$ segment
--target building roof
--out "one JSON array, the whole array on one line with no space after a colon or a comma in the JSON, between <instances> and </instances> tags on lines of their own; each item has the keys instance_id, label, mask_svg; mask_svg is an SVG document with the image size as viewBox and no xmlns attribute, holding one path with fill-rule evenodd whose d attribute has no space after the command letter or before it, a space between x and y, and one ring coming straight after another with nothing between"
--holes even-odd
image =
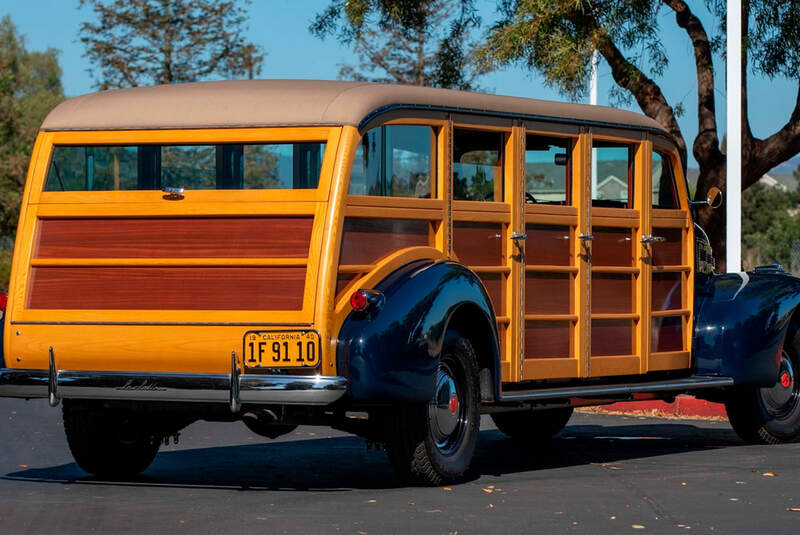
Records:
<instances>
[{"instance_id":1,"label":"building roof","mask_svg":"<svg viewBox=\"0 0 800 535\"><path fill-rule=\"evenodd\" d=\"M298 80L245 80L239 81L201 82L112 90L89 94L67 100L56 107L45 119L41 127L45 131L80 130L215 128L278 126L341 125L363 126L369 119L384 111L396 108L421 108L520 116L541 119L604 125L624 125L665 132L658 123L641 114L606 107L575 104L425 87L357 82Z\"/></svg>"}]
</instances>

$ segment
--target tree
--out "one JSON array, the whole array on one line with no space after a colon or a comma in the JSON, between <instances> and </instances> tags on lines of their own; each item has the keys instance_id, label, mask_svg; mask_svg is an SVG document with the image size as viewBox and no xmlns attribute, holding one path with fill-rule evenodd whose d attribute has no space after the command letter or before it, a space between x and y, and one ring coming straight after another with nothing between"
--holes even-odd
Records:
<instances>
[{"instance_id":1,"label":"tree","mask_svg":"<svg viewBox=\"0 0 800 535\"><path fill-rule=\"evenodd\" d=\"M10 262L10 247L17 228L22 193L25 182L28 164L38 129L46 114L64 98L61 82L61 70L58 63L58 53L54 48L41 52L27 50L24 37L20 35L9 16L5 16L0 22L0 241L0 287L6 287Z\"/></svg>"},{"instance_id":2,"label":"tree","mask_svg":"<svg viewBox=\"0 0 800 535\"><path fill-rule=\"evenodd\" d=\"M471 7L459 7L457 0L419 0L414 10L408 12L404 23L398 24L396 17L403 17L402 13L395 10L403 4L393 5L387 2L374 6L380 13L377 19L366 16L353 23L347 16L355 3L342 0L333 0L327 10L317 16L309 29L321 39L334 32L342 43L352 44L359 59L359 66L343 65L338 76L342 79L464 89L474 89L475 80L486 71L478 68L474 52L477 44L470 40L470 30L478 26L480 22Z\"/></svg>"},{"instance_id":3,"label":"tree","mask_svg":"<svg viewBox=\"0 0 800 535\"><path fill-rule=\"evenodd\" d=\"M259 74L264 56L259 47L246 41L243 35L246 16L242 4L248 4L250 0L80 0L80 7L90 6L96 16L97 21L81 23L79 35L86 49L84 56L98 67L96 87L103 89L196 81L214 76L229 77L252 77Z\"/></svg>"},{"instance_id":4,"label":"tree","mask_svg":"<svg viewBox=\"0 0 800 535\"><path fill-rule=\"evenodd\" d=\"M744 268L751 269L759 265L778 263L795 272L799 267L793 256L793 249L800 244L800 217L795 212L798 192L788 193L777 187L771 187L757 182L742 194L742 244Z\"/></svg>"}]
</instances>

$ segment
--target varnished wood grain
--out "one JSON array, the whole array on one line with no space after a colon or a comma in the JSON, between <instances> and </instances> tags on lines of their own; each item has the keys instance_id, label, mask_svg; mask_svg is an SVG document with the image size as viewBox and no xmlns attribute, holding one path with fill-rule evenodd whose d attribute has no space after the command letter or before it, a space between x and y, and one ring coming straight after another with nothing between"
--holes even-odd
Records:
<instances>
[{"instance_id":1,"label":"varnished wood grain","mask_svg":"<svg viewBox=\"0 0 800 535\"><path fill-rule=\"evenodd\" d=\"M592 242L592 264L599 266L634 266L634 260L631 230L626 228L594 227L591 232L595 239Z\"/></svg>"},{"instance_id":2,"label":"varnished wood grain","mask_svg":"<svg viewBox=\"0 0 800 535\"><path fill-rule=\"evenodd\" d=\"M360 274L352 273L341 273L337 275L336 293L337 299L342 295L342 291Z\"/></svg>"},{"instance_id":3,"label":"varnished wood grain","mask_svg":"<svg viewBox=\"0 0 800 535\"><path fill-rule=\"evenodd\" d=\"M570 357L570 340L571 330L569 322L532 322L528 321L525 326L525 359L550 358L565 358Z\"/></svg>"},{"instance_id":4,"label":"varnished wood grain","mask_svg":"<svg viewBox=\"0 0 800 535\"><path fill-rule=\"evenodd\" d=\"M468 266L472 265L481 266L500 266L504 264L502 256L502 225L497 223L469 222L457 221L454 224L453 248L460 262Z\"/></svg>"},{"instance_id":5,"label":"varnished wood grain","mask_svg":"<svg viewBox=\"0 0 800 535\"><path fill-rule=\"evenodd\" d=\"M158 218L136 219L111 218L89 219L46 219L39 222L38 244L35 254L36 258L259 258L300 258L308 256L313 217L244 217L240 218Z\"/></svg>"},{"instance_id":6,"label":"varnished wood grain","mask_svg":"<svg viewBox=\"0 0 800 535\"><path fill-rule=\"evenodd\" d=\"M683 349L683 338L682 317L666 317L664 318L656 318L652 320L651 335L651 351L655 352L674 351L679 351Z\"/></svg>"},{"instance_id":7,"label":"varnished wood grain","mask_svg":"<svg viewBox=\"0 0 800 535\"><path fill-rule=\"evenodd\" d=\"M627 274L616 274L592 273L591 278L591 309L593 313L633 313L633 298L634 280L632 276Z\"/></svg>"},{"instance_id":8,"label":"varnished wood grain","mask_svg":"<svg viewBox=\"0 0 800 535\"><path fill-rule=\"evenodd\" d=\"M683 275L680 273L657 273L653 272L652 277L651 289L652 295L652 310L656 311L682 309L681 283Z\"/></svg>"},{"instance_id":9,"label":"varnished wood grain","mask_svg":"<svg viewBox=\"0 0 800 535\"><path fill-rule=\"evenodd\" d=\"M525 240L526 246L526 255L525 259L527 265L552 265L565 266L571 264L570 254L571 248L571 232L569 227L542 225L535 225L527 224L526 229L527 239Z\"/></svg>"},{"instance_id":10,"label":"varnished wood grain","mask_svg":"<svg viewBox=\"0 0 800 535\"><path fill-rule=\"evenodd\" d=\"M504 307L504 294L503 287L504 277L502 274L482 273L479 276L492 302L495 314L495 315L499 316L503 315Z\"/></svg>"},{"instance_id":11,"label":"varnished wood grain","mask_svg":"<svg viewBox=\"0 0 800 535\"><path fill-rule=\"evenodd\" d=\"M653 255L653 265L657 266L668 265L682 265L682 230L677 228L656 228L654 227L652 231L653 236L659 236L667 239L663 242L654 243L652 247Z\"/></svg>"},{"instance_id":12,"label":"varnished wood grain","mask_svg":"<svg viewBox=\"0 0 800 535\"><path fill-rule=\"evenodd\" d=\"M372 264L384 256L399 249L415 246L429 246L429 222L424 220L387 219L369 218L346 218L344 222L340 259L340 265L353 265Z\"/></svg>"},{"instance_id":13,"label":"varnished wood grain","mask_svg":"<svg viewBox=\"0 0 800 535\"><path fill-rule=\"evenodd\" d=\"M525 314L571 314L570 287L572 283L572 275L565 273L527 273L525 287Z\"/></svg>"},{"instance_id":14,"label":"varnished wood grain","mask_svg":"<svg viewBox=\"0 0 800 535\"><path fill-rule=\"evenodd\" d=\"M38 267L32 269L28 309L73 309L104 310L125 309L148 310L300 310L302 306L306 269L285 267L273 268L196 268L86 267L80 268Z\"/></svg>"},{"instance_id":15,"label":"varnished wood grain","mask_svg":"<svg viewBox=\"0 0 800 535\"><path fill-rule=\"evenodd\" d=\"M592 320L591 329L591 356L632 355L633 322L628 320Z\"/></svg>"}]
</instances>

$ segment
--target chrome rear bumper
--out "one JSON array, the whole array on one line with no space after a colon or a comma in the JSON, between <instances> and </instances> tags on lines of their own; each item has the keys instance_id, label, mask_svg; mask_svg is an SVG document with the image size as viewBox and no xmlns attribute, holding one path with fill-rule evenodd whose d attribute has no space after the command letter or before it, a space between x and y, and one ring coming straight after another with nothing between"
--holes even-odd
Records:
<instances>
[{"instance_id":1,"label":"chrome rear bumper","mask_svg":"<svg viewBox=\"0 0 800 535\"><path fill-rule=\"evenodd\" d=\"M228 403L237 411L239 403L270 404L323 405L332 403L344 395L347 389L347 381L344 377L238 374L143 373L59 370L34 370L0 369L0 397L50 398L51 404L56 404L62 398L152 401L170 401Z\"/></svg>"}]
</instances>

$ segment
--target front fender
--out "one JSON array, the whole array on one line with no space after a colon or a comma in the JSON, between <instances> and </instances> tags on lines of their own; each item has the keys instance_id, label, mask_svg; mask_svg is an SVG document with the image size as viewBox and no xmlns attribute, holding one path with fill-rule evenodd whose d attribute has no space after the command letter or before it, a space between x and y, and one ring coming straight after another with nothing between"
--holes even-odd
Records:
<instances>
[{"instance_id":1,"label":"front fender","mask_svg":"<svg viewBox=\"0 0 800 535\"><path fill-rule=\"evenodd\" d=\"M491 302L478 277L462 265L447 261L418 261L399 268L373 287L383 293L385 300L380 309L371 314L350 313L341 327L338 338L337 355L338 374L349 378L349 394L353 400L372 402L427 402L433 395L435 373L449 322L462 307L469 307L471 314L479 316L486 329L480 333L462 333L466 335L487 335L485 347L493 348L494 377L498 377L499 356L496 330Z\"/></svg>"},{"instance_id":2,"label":"front fender","mask_svg":"<svg viewBox=\"0 0 800 535\"><path fill-rule=\"evenodd\" d=\"M693 344L695 371L698 375L716 375L732 377L737 386L771 386L777 381L779 369L778 352L782 346L793 312L800 303L800 279L778 271L755 272L733 273L709 277L697 286L695 294L695 326Z\"/></svg>"}]
</instances>

